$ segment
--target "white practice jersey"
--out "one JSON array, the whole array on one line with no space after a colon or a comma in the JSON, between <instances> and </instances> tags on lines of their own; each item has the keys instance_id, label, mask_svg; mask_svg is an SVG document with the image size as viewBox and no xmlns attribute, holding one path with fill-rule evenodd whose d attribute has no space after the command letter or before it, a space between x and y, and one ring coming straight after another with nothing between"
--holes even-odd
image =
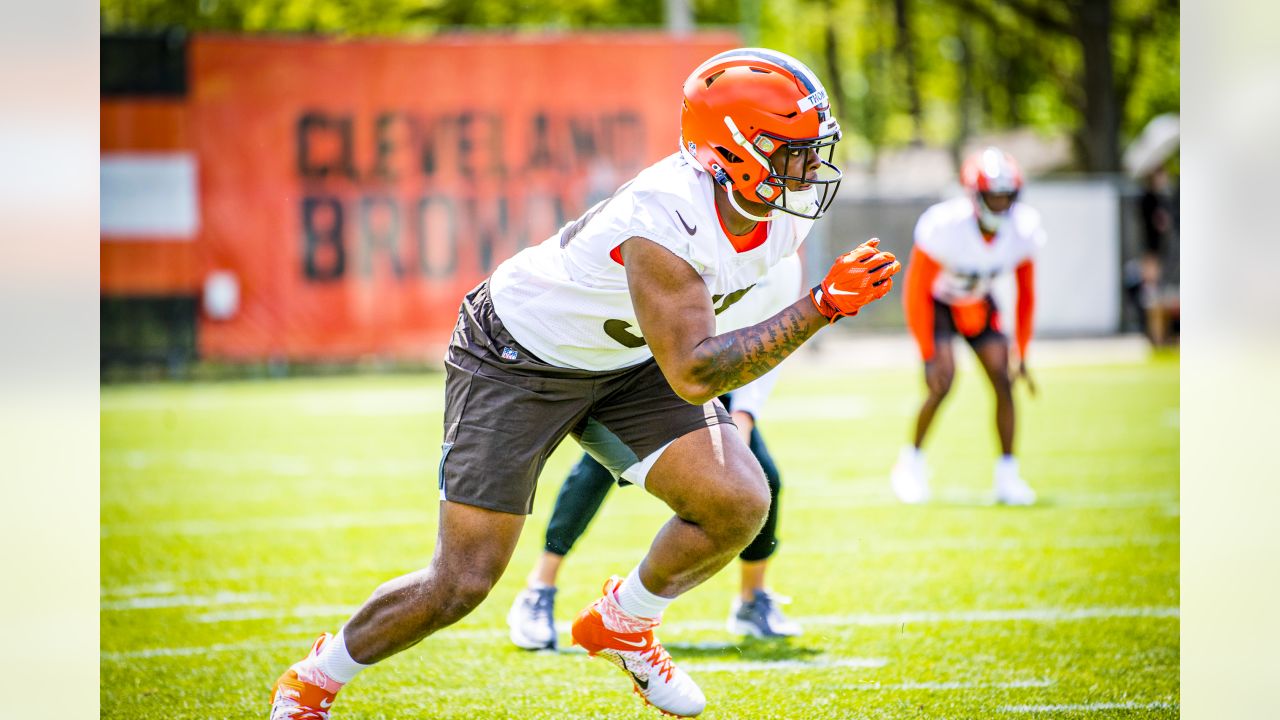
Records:
<instances>
[{"instance_id":1,"label":"white practice jersey","mask_svg":"<svg viewBox=\"0 0 1280 720\"><path fill-rule=\"evenodd\" d=\"M717 332L722 333L753 325L773 315L802 297L802 269L799 255L792 255L782 260L742 299L717 317ZM733 411L747 412L754 418L759 418L761 409L777 381L781 364L755 380L731 392L731 407Z\"/></svg>"},{"instance_id":2,"label":"white practice jersey","mask_svg":"<svg viewBox=\"0 0 1280 720\"><path fill-rule=\"evenodd\" d=\"M914 239L916 246L939 264L941 269L932 289L932 296L948 304L965 304L983 299L991 293L993 281L1000 275L1011 271L1034 256L1046 240L1039 214L1035 209L1018 202L1013 203L1010 213L991 242L987 242L980 232L971 200L965 196L935 204L923 213L916 225Z\"/></svg>"},{"instance_id":3,"label":"white practice jersey","mask_svg":"<svg viewBox=\"0 0 1280 720\"><path fill-rule=\"evenodd\" d=\"M811 228L813 222L778 211L768 226L767 240L755 249L737 253L722 229L715 210L711 177L677 153L647 168L614 194L540 244L526 249L499 265L489 283L495 311L514 339L544 361L558 366L595 371L613 370L638 364L653 356L642 338L629 293L625 270L613 251L632 236L654 241L689 263L705 283L718 313L737 302L783 258L794 254Z\"/></svg>"}]
</instances>

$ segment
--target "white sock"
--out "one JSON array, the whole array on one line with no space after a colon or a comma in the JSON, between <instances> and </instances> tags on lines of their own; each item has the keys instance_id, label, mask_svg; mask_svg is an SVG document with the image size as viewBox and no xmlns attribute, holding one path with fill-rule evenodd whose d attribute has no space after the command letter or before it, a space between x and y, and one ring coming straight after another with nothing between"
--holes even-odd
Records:
<instances>
[{"instance_id":1,"label":"white sock","mask_svg":"<svg viewBox=\"0 0 1280 720\"><path fill-rule=\"evenodd\" d=\"M997 462L996 467L996 472L1001 474L1006 473L1016 475L1018 470L1018 463L1016 458L1012 455L1002 455Z\"/></svg>"},{"instance_id":2,"label":"white sock","mask_svg":"<svg viewBox=\"0 0 1280 720\"><path fill-rule=\"evenodd\" d=\"M616 592L617 603L624 612L640 618L652 619L660 617L662 613L674 599L659 596L654 594L645 588L639 577L639 565L627 577Z\"/></svg>"},{"instance_id":3,"label":"white sock","mask_svg":"<svg viewBox=\"0 0 1280 720\"><path fill-rule=\"evenodd\" d=\"M352 658L347 649L344 636L344 630L340 629L336 635L327 643L323 646L316 659L316 666L333 680L343 684L350 682L359 672L370 666L357 662Z\"/></svg>"},{"instance_id":4,"label":"white sock","mask_svg":"<svg viewBox=\"0 0 1280 720\"><path fill-rule=\"evenodd\" d=\"M924 455L923 450L912 445L903 446L902 455L915 462L923 460Z\"/></svg>"}]
</instances>

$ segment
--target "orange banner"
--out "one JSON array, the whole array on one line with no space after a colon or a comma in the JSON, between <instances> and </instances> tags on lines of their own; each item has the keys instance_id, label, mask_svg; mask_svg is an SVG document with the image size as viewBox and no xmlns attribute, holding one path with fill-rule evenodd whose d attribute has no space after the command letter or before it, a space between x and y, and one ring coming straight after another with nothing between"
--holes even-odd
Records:
<instances>
[{"instance_id":1,"label":"orange banner","mask_svg":"<svg viewBox=\"0 0 1280 720\"><path fill-rule=\"evenodd\" d=\"M737 43L732 34L698 35L680 43L659 34L615 34L535 39L475 36L421 43L196 38L191 44L191 120L199 166L201 268L235 282L238 306L225 320L203 313L198 331L199 353L208 359L348 359L371 355L409 359L438 357L450 333L461 297L511 253L543 240L645 166L677 149L681 83L698 62Z\"/></svg>"}]
</instances>

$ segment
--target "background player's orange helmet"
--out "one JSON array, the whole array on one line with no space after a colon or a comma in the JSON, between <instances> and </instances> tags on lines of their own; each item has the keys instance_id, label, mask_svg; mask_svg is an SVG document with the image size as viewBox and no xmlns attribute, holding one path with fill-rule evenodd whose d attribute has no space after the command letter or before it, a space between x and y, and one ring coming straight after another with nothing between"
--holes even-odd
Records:
<instances>
[{"instance_id":1,"label":"background player's orange helmet","mask_svg":"<svg viewBox=\"0 0 1280 720\"><path fill-rule=\"evenodd\" d=\"M732 201L734 188L748 199L804 218L820 218L835 197L842 175L832 161L834 147L841 137L839 125L832 114L826 91L814 73L801 62L785 54L763 48L740 48L715 55L697 68L685 82L681 124L681 149L728 191ZM806 179L806 164L816 152L820 166L815 177ZM809 189L787 190L786 180L808 182ZM769 160L779 157L782 168L776 172ZM734 206L745 215L759 220L741 209L734 200Z\"/></svg>"},{"instance_id":2,"label":"background player's orange helmet","mask_svg":"<svg viewBox=\"0 0 1280 720\"><path fill-rule=\"evenodd\" d=\"M1022 173L1015 159L1009 154L993 146L970 155L961 167L961 182L974 204L975 211L982 226L989 230L996 231L1009 210L997 212L990 208L986 198L986 194L1001 194L1011 196L1010 209L1023 185Z\"/></svg>"}]
</instances>

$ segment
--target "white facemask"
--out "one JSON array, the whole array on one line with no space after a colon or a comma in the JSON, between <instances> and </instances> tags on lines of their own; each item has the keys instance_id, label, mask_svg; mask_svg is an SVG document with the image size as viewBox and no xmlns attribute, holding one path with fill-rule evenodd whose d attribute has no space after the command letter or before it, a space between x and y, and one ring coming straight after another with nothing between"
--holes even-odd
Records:
<instances>
[{"instance_id":1,"label":"white facemask","mask_svg":"<svg viewBox=\"0 0 1280 720\"><path fill-rule=\"evenodd\" d=\"M816 186L811 186L806 189L797 191L787 190L785 194L785 205L787 209L796 212L807 215L811 215L815 213L818 207L819 200Z\"/></svg>"},{"instance_id":2,"label":"white facemask","mask_svg":"<svg viewBox=\"0 0 1280 720\"><path fill-rule=\"evenodd\" d=\"M982 228L991 233L998 232L1002 224L1009 215L1009 210L997 213L989 209L982 197L979 193L975 202L979 223Z\"/></svg>"}]
</instances>

